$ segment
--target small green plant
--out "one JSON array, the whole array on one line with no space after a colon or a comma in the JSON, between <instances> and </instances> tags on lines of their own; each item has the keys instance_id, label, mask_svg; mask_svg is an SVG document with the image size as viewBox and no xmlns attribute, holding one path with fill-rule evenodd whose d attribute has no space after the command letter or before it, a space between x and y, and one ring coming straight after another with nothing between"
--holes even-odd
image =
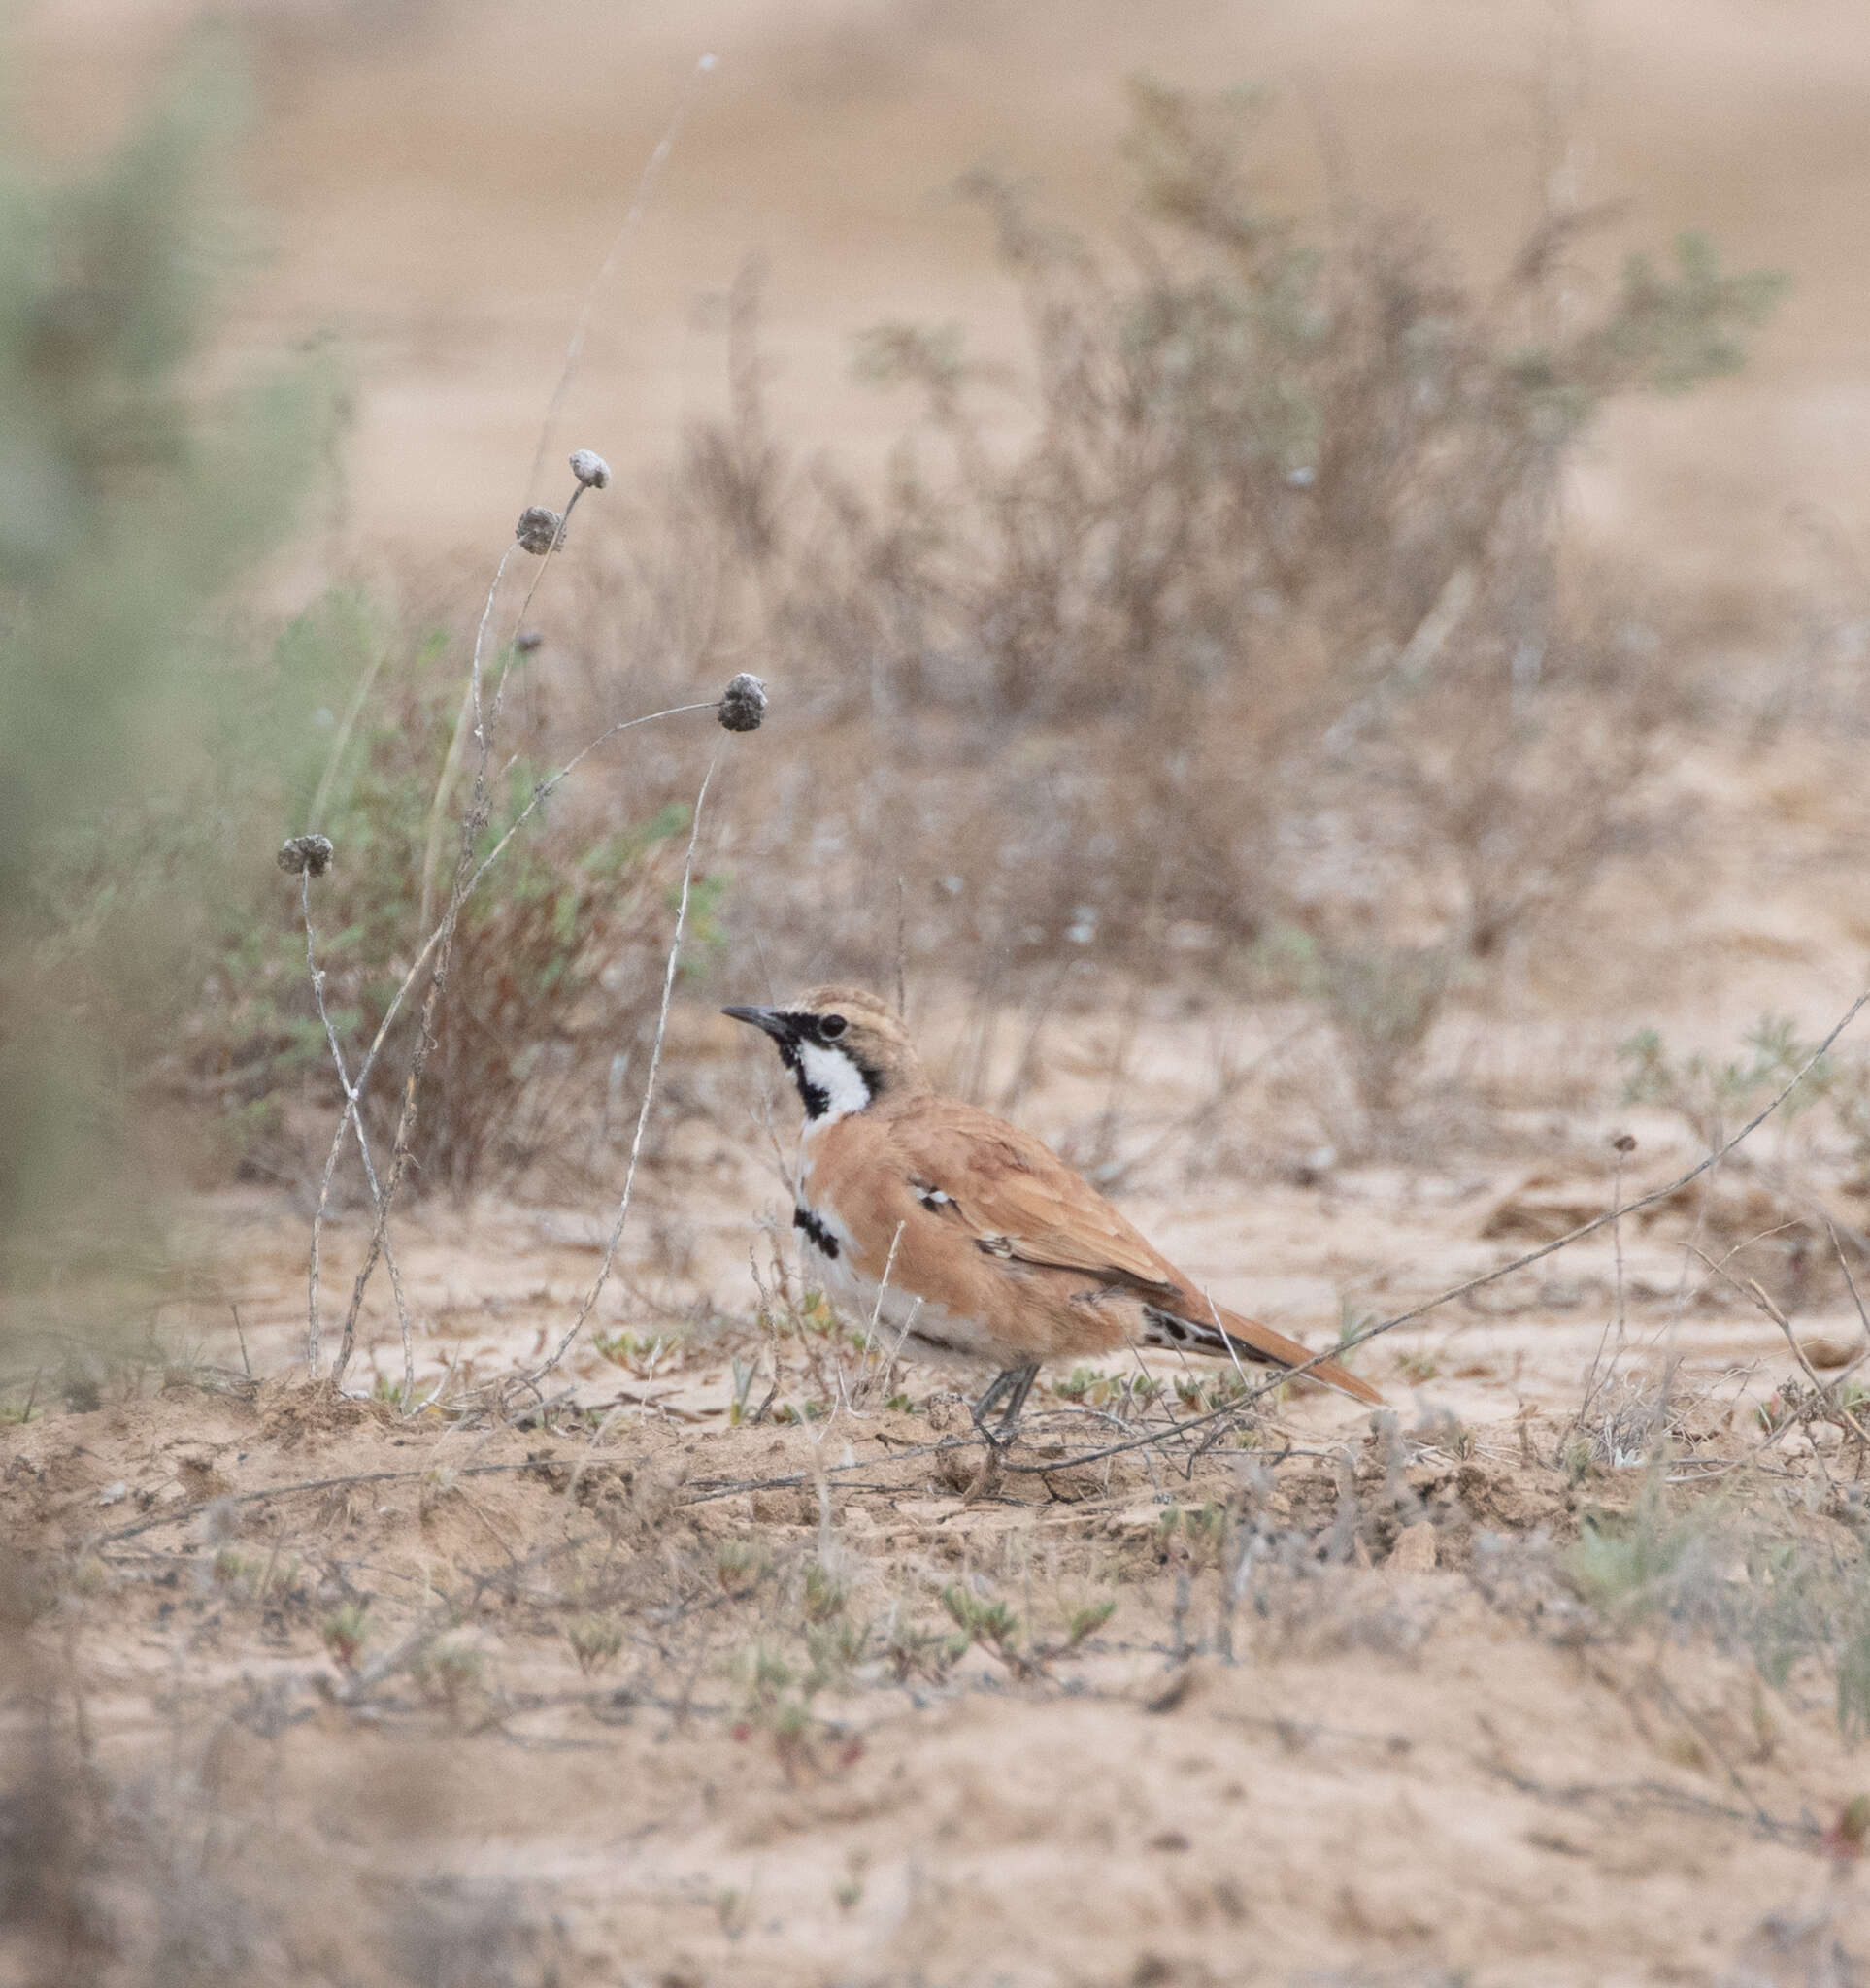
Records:
<instances>
[{"instance_id":1,"label":"small green plant","mask_svg":"<svg viewBox=\"0 0 1870 1988\"><path fill-rule=\"evenodd\" d=\"M722 1590L730 1596L738 1598L750 1594L768 1570L768 1558L761 1544L751 1540L728 1540L720 1542L716 1553L716 1576Z\"/></svg>"},{"instance_id":2,"label":"small green plant","mask_svg":"<svg viewBox=\"0 0 1870 1988\"><path fill-rule=\"evenodd\" d=\"M962 1585L954 1584L943 1588L940 1597L943 1607L971 1644L983 1644L1014 1670L1021 1670L1026 1662L1019 1649L1020 1622L1003 1600L981 1598Z\"/></svg>"},{"instance_id":3,"label":"small green plant","mask_svg":"<svg viewBox=\"0 0 1870 1988\"><path fill-rule=\"evenodd\" d=\"M217 1548L212 1564L212 1575L217 1585L231 1596L248 1600L261 1600L290 1593L298 1583L301 1563L294 1557L282 1558L278 1545L264 1561L230 1543Z\"/></svg>"},{"instance_id":4,"label":"small green plant","mask_svg":"<svg viewBox=\"0 0 1870 1988\"><path fill-rule=\"evenodd\" d=\"M762 1700L775 1700L794 1683L794 1672L783 1655L760 1644L752 1653L750 1665L750 1682L755 1697Z\"/></svg>"},{"instance_id":5,"label":"small green plant","mask_svg":"<svg viewBox=\"0 0 1870 1988\"><path fill-rule=\"evenodd\" d=\"M263 1564L230 1545L224 1545L216 1552L212 1567L213 1578L218 1587L249 1595L256 1591L258 1581L263 1571Z\"/></svg>"},{"instance_id":6,"label":"small green plant","mask_svg":"<svg viewBox=\"0 0 1870 1988\"><path fill-rule=\"evenodd\" d=\"M870 1624L840 1615L834 1619L808 1625L805 1637L809 1667L805 1681L807 1698L821 1690L846 1688L855 1668L862 1662L869 1647Z\"/></svg>"},{"instance_id":7,"label":"small green plant","mask_svg":"<svg viewBox=\"0 0 1870 1988\"><path fill-rule=\"evenodd\" d=\"M1098 1602L1087 1604L1070 1612L1066 1619L1066 1649L1075 1649L1108 1622L1119 1606L1114 1598L1107 1598Z\"/></svg>"},{"instance_id":8,"label":"small green plant","mask_svg":"<svg viewBox=\"0 0 1870 1988\"><path fill-rule=\"evenodd\" d=\"M583 1674L589 1676L600 1673L616 1660L623 1645L623 1633L620 1625L615 1618L594 1614L577 1616L566 1626L565 1636Z\"/></svg>"},{"instance_id":9,"label":"small green plant","mask_svg":"<svg viewBox=\"0 0 1870 1988\"><path fill-rule=\"evenodd\" d=\"M834 1902L841 1911L849 1912L854 1909L862 1900L865 1888L865 1876L869 1863L868 1855L862 1848L855 1848L846 1855L846 1878L833 1889Z\"/></svg>"},{"instance_id":10,"label":"small green plant","mask_svg":"<svg viewBox=\"0 0 1870 1988\"><path fill-rule=\"evenodd\" d=\"M736 1357L731 1362L731 1398L729 1413L730 1427L740 1427L746 1419L751 1387L757 1372L757 1362L744 1361Z\"/></svg>"},{"instance_id":11,"label":"small green plant","mask_svg":"<svg viewBox=\"0 0 1870 1988\"><path fill-rule=\"evenodd\" d=\"M1241 1375L1231 1371L1223 1371L1215 1376L1206 1378L1194 1374L1178 1374L1174 1382L1177 1401L1184 1408L1198 1413L1216 1412L1243 1402L1251 1391Z\"/></svg>"},{"instance_id":12,"label":"small green plant","mask_svg":"<svg viewBox=\"0 0 1870 1988\"><path fill-rule=\"evenodd\" d=\"M1671 1518L1659 1478L1653 1474L1646 1482L1634 1507L1626 1514L1586 1514L1565 1566L1581 1596L1609 1612L1628 1619L1657 1606L1658 1597L1705 1534L1699 1522Z\"/></svg>"},{"instance_id":13,"label":"small green plant","mask_svg":"<svg viewBox=\"0 0 1870 1988\"><path fill-rule=\"evenodd\" d=\"M368 1602L348 1603L328 1614L321 1625L322 1640L334 1662L347 1672L353 1670L369 1637Z\"/></svg>"},{"instance_id":14,"label":"small green plant","mask_svg":"<svg viewBox=\"0 0 1870 1988\"><path fill-rule=\"evenodd\" d=\"M847 1600L847 1589L818 1562L815 1561L806 1566L803 1581L802 1607L807 1621L815 1624L826 1622L843 1613Z\"/></svg>"},{"instance_id":15,"label":"small green plant","mask_svg":"<svg viewBox=\"0 0 1870 1988\"><path fill-rule=\"evenodd\" d=\"M1146 1372L1120 1371L1109 1374L1083 1365L1074 1369L1069 1376L1053 1383L1053 1391L1065 1400L1102 1408L1124 1400L1147 1405L1162 1391L1162 1383Z\"/></svg>"},{"instance_id":16,"label":"small green plant","mask_svg":"<svg viewBox=\"0 0 1870 1988\"><path fill-rule=\"evenodd\" d=\"M938 1684L971 1645L972 1639L965 1631L950 1632L919 1624L893 1622L884 1637L884 1653L900 1684L917 1677Z\"/></svg>"},{"instance_id":17,"label":"small green plant","mask_svg":"<svg viewBox=\"0 0 1870 1988\"><path fill-rule=\"evenodd\" d=\"M1832 1673L1837 1722L1847 1735L1870 1734L1870 1558L1771 1531L1760 1514L1713 1504L1674 1509L1659 1473L1653 1473L1629 1511L1589 1515L1563 1568L1577 1591L1620 1628L1648 1619L1669 1623L1681 1634L1706 1634L1720 1647L1747 1653L1768 1684L1781 1688L1798 1661L1814 1658Z\"/></svg>"},{"instance_id":18,"label":"small green plant","mask_svg":"<svg viewBox=\"0 0 1870 1988\"><path fill-rule=\"evenodd\" d=\"M1020 1621L1004 1601L980 1596L958 1583L941 1590L941 1603L968 1645L980 1645L1005 1665L1017 1677L1027 1678L1042 1674L1052 1661L1076 1649L1110 1618L1118 1605L1109 1598L1075 1607L1066 1615L1063 1636L1040 1644L1022 1637Z\"/></svg>"},{"instance_id":19,"label":"small green plant","mask_svg":"<svg viewBox=\"0 0 1870 1988\"><path fill-rule=\"evenodd\" d=\"M1170 1554L1179 1538L1187 1559L1196 1565L1219 1563L1229 1528L1229 1515L1224 1506L1212 1502L1198 1508L1167 1507L1156 1526L1157 1558Z\"/></svg>"},{"instance_id":20,"label":"small green plant","mask_svg":"<svg viewBox=\"0 0 1870 1988\"><path fill-rule=\"evenodd\" d=\"M451 1718L458 1718L470 1694L481 1685L484 1665L481 1653L469 1645L442 1642L425 1651L412 1667L412 1677L427 1705L446 1710Z\"/></svg>"},{"instance_id":21,"label":"small green plant","mask_svg":"<svg viewBox=\"0 0 1870 1988\"><path fill-rule=\"evenodd\" d=\"M1638 1030L1617 1047L1617 1056L1626 1069L1623 1095L1625 1104L1653 1106L1673 1112L1686 1122L1697 1143L1711 1149L1719 1145L1785 1087L1813 1055L1816 1045L1801 1043L1789 1018L1766 1014L1743 1040L1751 1055L1720 1061L1697 1052L1679 1058L1671 1055L1659 1032L1652 1027ZM1838 1081L1838 1064L1828 1056L1814 1062L1802 1084L1787 1097L1780 1111L1788 1121L1820 1103Z\"/></svg>"},{"instance_id":22,"label":"small green plant","mask_svg":"<svg viewBox=\"0 0 1870 1988\"><path fill-rule=\"evenodd\" d=\"M789 1779L813 1758L814 1716L811 1702L818 1691L843 1679L848 1670L840 1668L837 1648L827 1646L810 1651L810 1662L803 1674L779 1651L761 1643L743 1656L738 1666L743 1679L743 1711L735 1729L736 1737L745 1740L757 1731L767 1734Z\"/></svg>"},{"instance_id":23,"label":"small green plant","mask_svg":"<svg viewBox=\"0 0 1870 1988\"><path fill-rule=\"evenodd\" d=\"M595 1350L605 1359L627 1370L635 1378L651 1379L670 1356L678 1342L674 1336L657 1334L639 1336L627 1331L596 1335L592 1342Z\"/></svg>"}]
</instances>

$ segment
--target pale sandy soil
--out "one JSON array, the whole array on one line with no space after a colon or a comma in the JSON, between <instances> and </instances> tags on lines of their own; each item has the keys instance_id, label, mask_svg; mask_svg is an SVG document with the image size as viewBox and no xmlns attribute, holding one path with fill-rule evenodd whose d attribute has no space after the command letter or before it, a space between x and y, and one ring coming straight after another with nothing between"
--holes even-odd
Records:
<instances>
[{"instance_id":1,"label":"pale sandy soil","mask_svg":"<svg viewBox=\"0 0 1870 1988\"><path fill-rule=\"evenodd\" d=\"M1367 1413L1322 1392L1279 1399L1246 1449L1190 1456L1185 1437L1073 1468L1069 1458L1127 1432L1044 1392L1007 1475L988 1478L942 1374L900 1373L912 1411L880 1408L877 1365L845 1348L841 1408L827 1350L751 1328L753 1216L784 1204L751 1127L765 1067L700 1015L685 1015L672 1055L692 1108L665 1140L598 1326L672 1337L659 1350L577 1348L543 1392L561 1403L551 1428L399 1420L384 1405L336 1403L300 1382L305 1220L274 1198L219 1196L196 1215L222 1251L224 1285L169 1325L211 1371L147 1375L136 1399L6 1432L6 1532L63 1591L14 1673L76 1713L90 1772L165 1849L120 1826L99 1882L122 1927L167 1904L189 1941L241 1956L242 1979L522 1983L1801 1982L1870 1941L1863 1887L1820 1840L1866 1776L1814 1662L1769 1686L1747 1659L1587 1607L1566 1574L1581 1524L1613 1526L1650 1479L1642 1463L1567 1473L1557 1459L1621 1296L1627 1339L1611 1398L1645 1395L1674 1362L1674 1476L1755 1456L1734 1482L1830 1551L1856 1552L1861 1492L1839 1445L1794 1434L1764 1452L1748 1409L1793 1372L1776 1328L1698 1276L1684 1244L1745 1242L1783 1217L1756 1179L1736 1177L1726 1198L1592 1239L1358 1355L1398 1409L1411 1508L1399 1513ZM1207 1036L1167 1005L1141 1032L1114 1151L1145 1162L1124 1205L1220 1296L1319 1339L1339 1316L1388 1315L1601 1209L1610 1188L1597 1112L1522 1111L1517 1152L1486 1154L1445 1133L1439 1163L1341 1165L1302 1182L1267 1170L1278 1108L1249 1097L1197 1153L1162 1137L1203 1103ZM421 1384L461 1399L540 1357L590 1284L607 1212L491 1202L418 1208L399 1230ZM1082 1644L1021 1671L978 1645L948 1670L897 1677L891 1640L952 1630L941 1594L957 1583L1057 1646L1076 1608L1117 1605ZM1018 1114L1086 1152L1112 1075L1113 1024L1061 1020ZM1208 1508L1274 1543L1231 1604L1210 1541L1172 1516ZM1820 1287L1796 1319L1816 1358L1843 1358L1863 1337L1841 1290ZM1661 1118L1622 1114L1645 1138L1624 1198L1672 1176L1688 1155ZM852 1664L804 1705L797 1684L825 1627L857 1635ZM401 1373L392 1321L374 1309L356 1382ZM369 1628L353 1671L333 1660L329 1625L359 1600ZM570 1641L592 1619L616 1625L617 1650L582 1676ZM810 1408L821 1420L732 1427L737 1381L748 1409ZM354 1214L334 1234L327 1292L361 1238ZM399 1661L426 1634L453 1671ZM1230 1025L1278 1037L1285 1013L1244 1013ZM814 1628L814 1578L840 1590ZM1773 1277L1769 1241L1743 1261Z\"/></svg>"},{"instance_id":2,"label":"pale sandy soil","mask_svg":"<svg viewBox=\"0 0 1870 1988\"><path fill-rule=\"evenodd\" d=\"M767 1215L785 1235L787 1113L758 1045L687 996L676 1005L659 1127L596 1331L670 1339L603 1357L587 1336L542 1388L557 1410L547 1430L333 1404L302 1383L306 1208L250 1188L200 1197L188 1219L208 1270L161 1319L177 1366L0 1433L6 1537L58 1600L9 1658L15 1709L50 1703L67 1740L48 1771L116 1818L89 1878L123 1945L153 1924L201 1980L464 1983L1832 1982L1870 1943L1863 1881L1821 1839L1867 1776L1815 1660L1769 1684L1747 1657L1586 1606L1570 1574L1582 1525L1615 1526L1651 1477L1639 1456L1579 1474L1560 1463L1592 1363L1625 1327L1607 1404L1649 1398L1673 1369L1668 1475L1700 1477L1824 1553L1860 1552L1860 1465L1830 1436L1761 1441L1751 1408L1795 1374L1774 1324L1702 1272L1692 1242L1778 1290L1814 1358L1850 1358L1863 1331L1821 1252L1796 1268L1786 1221L1861 1222L1838 1154L1795 1124L1699 1203L1641 1215L1372 1343L1356 1359L1396 1407L1413 1508L1400 1513L1367 1415L1325 1393L1279 1399L1244 1450L1188 1457L1185 1438L1071 1469L1068 1457L1125 1433L1047 1390L1008 1475L986 1480L940 1373L900 1373L911 1409L881 1409L879 1362L842 1353L843 1409L826 1343L759 1332L751 1257L771 1282ZM1612 1044L1641 1019L1722 1051L1762 1006L1793 1007L1807 1035L1843 1010L1861 941L1853 892L1861 803L1827 747L1787 741L1725 782L1750 804L1713 819L1685 863L1610 878L1593 898L1575 974L1453 1011L1405 1116L1361 1156L1322 1149L1344 1111L1331 1036L1295 1005L1153 992L1131 1027L1120 994L1051 1016L1016 1088L1032 1015L1000 1016L983 1091L1109 1179L1126 1209L1222 1299L1324 1344L1341 1324L1393 1315L1603 1210L1615 1186L1609 1136L1634 1131L1624 1201L1676 1177L1696 1156L1683 1124L1619 1104ZM596 1273L621 1154L575 1200L420 1201L398 1226L419 1387L466 1403L556 1344ZM949 1634L945 1588L1007 1605L1043 1645L1088 1605L1117 1604L1085 1642L1021 1673L983 1649L899 1679L889 1648ZM1212 1542L1169 1516L1219 1506L1274 1543L1230 1607ZM966 1066L976 1025L959 998L918 984L913 1009L937 1068ZM401 1377L396 1327L379 1277L351 1385ZM326 1236L326 1355L364 1229L350 1207ZM804 1704L813 1635L850 1632L855 1655ZM1642 933L1660 904L1679 939L1668 1009ZM617 1651L581 1675L570 1641L591 1620L616 1630ZM1208 1111L1222 1056L1262 1063L1219 1112ZM818 1418L733 1427L735 1393ZM368 1639L348 1672L327 1632L361 1604ZM1684 762L1684 787L1722 788L1711 764ZM814 1623L813 1577L843 1595Z\"/></svg>"}]
</instances>

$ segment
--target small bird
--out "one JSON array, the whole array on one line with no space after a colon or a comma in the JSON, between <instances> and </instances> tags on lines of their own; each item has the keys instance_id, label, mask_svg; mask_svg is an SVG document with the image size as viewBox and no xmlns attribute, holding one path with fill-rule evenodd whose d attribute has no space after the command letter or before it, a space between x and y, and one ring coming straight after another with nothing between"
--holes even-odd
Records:
<instances>
[{"instance_id":1,"label":"small bird","mask_svg":"<svg viewBox=\"0 0 1870 1988\"><path fill-rule=\"evenodd\" d=\"M1364 1403L1380 1406L1384 1397L1345 1368L1266 1326L1216 1307L1086 1181L1037 1139L984 1110L935 1092L901 1022L882 1001L861 990L825 986L782 1008L727 1007L723 1013L766 1032L797 1085L804 1109L803 1159L793 1221L827 1294L907 1342L918 1354L995 1362L997 1374L973 1408L977 1427L1000 1405L999 1441L1014 1430L1042 1363L1094 1355L1143 1345L1296 1369Z\"/></svg>"}]
</instances>

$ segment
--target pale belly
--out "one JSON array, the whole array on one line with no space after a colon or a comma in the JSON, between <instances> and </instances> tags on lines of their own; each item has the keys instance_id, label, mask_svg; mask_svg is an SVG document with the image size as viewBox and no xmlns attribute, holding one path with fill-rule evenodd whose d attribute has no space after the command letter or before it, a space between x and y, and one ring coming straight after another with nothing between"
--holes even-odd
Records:
<instances>
[{"instance_id":1,"label":"pale belly","mask_svg":"<svg viewBox=\"0 0 1870 1988\"><path fill-rule=\"evenodd\" d=\"M850 1262L848 1239L833 1215L815 1209L814 1219L837 1248L833 1255L803 1226L800 1231L801 1263L807 1277L821 1289L847 1325L873 1336L873 1346L886 1354L898 1345L911 1358L926 1361L1000 1362L1000 1355L981 1323L925 1301L893 1280L885 1283L864 1275Z\"/></svg>"}]
</instances>

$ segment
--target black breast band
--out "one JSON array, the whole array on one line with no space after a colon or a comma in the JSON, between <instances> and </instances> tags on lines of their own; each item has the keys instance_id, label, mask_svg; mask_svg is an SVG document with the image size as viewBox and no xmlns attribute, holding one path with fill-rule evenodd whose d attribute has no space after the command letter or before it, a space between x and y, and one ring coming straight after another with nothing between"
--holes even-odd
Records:
<instances>
[{"instance_id":1,"label":"black breast band","mask_svg":"<svg viewBox=\"0 0 1870 1988\"><path fill-rule=\"evenodd\" d=\"M824 1255L833 1260L838 1259L841 1253L838 1240L824 1221L811 1209L801 1205L795 1207L793 1223Z\"/></svg>"}]
</instances>

